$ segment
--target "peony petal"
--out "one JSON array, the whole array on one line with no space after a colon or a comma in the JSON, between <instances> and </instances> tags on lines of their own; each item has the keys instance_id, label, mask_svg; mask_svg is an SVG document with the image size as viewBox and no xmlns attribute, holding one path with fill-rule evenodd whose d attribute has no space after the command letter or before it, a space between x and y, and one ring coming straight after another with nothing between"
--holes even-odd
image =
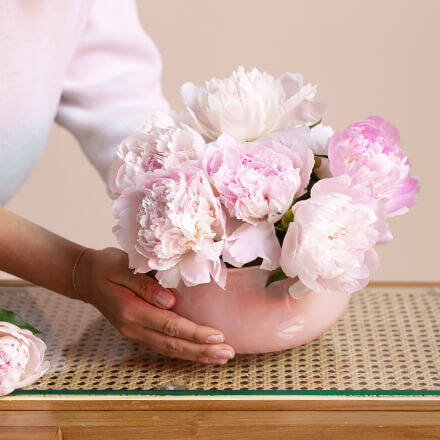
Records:
<instances>
[{"instance_id":1,"label":"peony petal","mask_svg":"<svg viewBox=\"0 0 440 440\"><path fill-rule=\"evenodd\" d=\"M327 194L332 193L341 193L345 194L348 192L352 194L349 190L352 184L352 180L350 176L346 175L342 175L337 177L331 178L323 179L319 181L313 186L311 194L312 197L316 197ZM362 194L363 196L368 194L368 190L365 188Z\"/></svg>"},{"instance_id":2,"label":"peony petal","mask_svg":"<svg viewBox=\"0 0 440 440\"><path fill-rule=\"evenodd\" d=\"M112 207L113 217L118 218L121 214L121 213L125 211L129 208L136 205L141 202L142 198L142 193L132 190L127 190L122 194L113 202Z\"/></svg>"},{"instance_id":3,"label":"peony petal","mask_svg":"<svg viewBox=\"0 0 440 440\"><path fill-rule=\"evenodd\" d=\"M166 288L177 288L179 284L181 277L179 267L175 266L171 268L166 270L158 270L155 276L158 281L160 285Z\"/></svg>"},{"instance_id":4,"label":"peony petal","mask_svg":"<svg viewBox=\"0 0 440 440\"><path fill-rule=\"evenodd\" d=\"M196 285L208 283L211 281L210 274L211 265L211 261L202 258L194 252L191 252L183 257L179 263L179 267L182 280L186 286L190 287Z\"/></svg>"},{"instance_id":5,"label":"peony petal","mask_svg":"<svg viewBox=\"0 0 440 440\"><path fill-rule=\"evenodd\" d=\"M227 269L225 263L221 260L216 261L211 261L210 272L212 278L221 288L225 289L227 277Z\"/></svg>"},{"instance_id":6,"label":"peony petal","mask_svg":"<svg viewBox=\"0 0 440 440\"><path fill-rule=\"evenodd\" d=\"M241 267L242 265L252 261L259 257L263 259L262 269L268 270L272 270L278 267L281 248L276 236L274 226L266 222L261 222L254 225L244 223L227 239L223 256L224 261L237 267Z\"/></svg>"},{"instance_id":7,"label":"peony petal","mask_svg":"<svg viewBox=\"0 0 440 440\"><path fill-rule=\"evenodd\" d=\"M282 107L270 122L272 127L272 131L306 125L312 125L322 119L325 108L325 104L318 102L312 101L317 91L317 87L310 84L302 85L302 78L300 83L294 85L294 82L299 80L291 75L288 80L287 75L283 75L283 84L285 91L290 94L295 88L299 89L296 93L287 98Z\"/></svg>"},{"instance_id":8,"label":"peony petal","mask_svg":"<svg viewBox=\"0 0 440 440\"><path fill-rule=\"evenodd\" d=\"M385 244L393 240L394 237L393 237L392 233L388 230L377 242L377 244Z\"/></svg>"},{"instance_id":9,"label":"peony petal","mask_svg":"<svg viewBox=\"0 0 440 440\"><path fill-rule=\"evenodd\" d=\"M312 150L314 154L323 155L328 155L328 144L329 140L334 134L333 129L329 126L325 126L320 123L312 128L310 131L310 137L311 137L309 146Z\"/></svg>"},{"instance_id":10,"label":"peony petal","mask_svg":"<svg viewBox=\"0 0 440 440\"><path fill-rule=\"evenodd\" d=\"M114 199L119 195L120 188L118 184L118 177L119 171L124 162L116 155L115 156L111 164L108 178L107 183L111 198Z\"/></svg>"},{"instance_id":11,"label":"peony petal","mask_svg":"<svg viewBox=\"0 0 440 440\"><path fill-rule=\"evenodd\" d=\"M292 298L299 299L303 298L311 292L311 289L309 288L299 280L296 280L289 288L289 293Z\"/></svg>"},{"instance_id":12,"label":"peony petal","mask_svg":"<svg viewBox=\"0 0 440 440\"><path fill-rule=\"evenodd\" d=\"M51 364L47 361L43 361L37 368L35 368L33 373L23 379L17 384L16 388L22 388L28 386L37 380L47 372Z\"/></svg>"},{"instance_id":13,"label":"peony petal","mask_svg":"<svg viewBox=\"0 0 440 440\"><path fill-rule=\"evenodd\" d=\"M299 230L298 225L294 222L290 222L287 232L284 238L279 262L281 267L286 275L290 277L294 277L298 275L296 266L295 261L295 256L297 251L299 239Z\"/></svg>"},{"instance_id":14,"label":"peony petal","mask_svg":"<svg viewBox=\"0 0 440 440\"><path fill-rule=\"evenodd\" d=\"M296 95L301 89L303 87L304 81L303 77L301 73L293 73L287 72L282 75L279 79L279 83L280 82L285 95L286 99L288 99Z\"/></svg>"},{"instance_id":15,"label":"peony petal","mask_svg":"<svg viewBox=\"0 0 440 440\"><path fill-rule=\"evenodd\" d=\"M311 138L310 135L310 129L307 127L297 127L294 128L277 131L272 132L267 135L266 138L275 140L290 148L290 147L298 142L303 142L309 144Z\"/></svg>"},{"instance_id":16,"label":"peony petal","mask_svg":"<svg viewBox=\"0 0 440 440\"><path fill-rule=\"evenodd\" d=\"M370 251L366 253L365 258L365 263L367 266L370 272L374 272L378 270L379 266L379 259L378 255L374 249L371 249Z\"/></svg>"}]
</instances>

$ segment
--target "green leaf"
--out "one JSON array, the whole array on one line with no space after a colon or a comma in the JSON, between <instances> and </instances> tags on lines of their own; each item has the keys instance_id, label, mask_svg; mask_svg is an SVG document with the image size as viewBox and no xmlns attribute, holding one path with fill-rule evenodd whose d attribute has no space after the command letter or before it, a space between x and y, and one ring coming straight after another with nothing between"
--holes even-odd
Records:
<instances>
[{"instance_id":1,"label":"green leaf","mask_svg":"<svg viewBox=\"0 0 440 440\"><path fill-rule=\"evenodd\" d=\"M0 308L0 321L11 323L17 326L22 329L26 329L31 331L34 334L42 333L22 319L19 315L14 312Z\"/></svg>"},{"instance_id":2,"label":"green leaf","mask_svg":"<svg viewBox=\"0 0 440 440\"><path fill-rule=\"evenodd\" d=\"M288 228L290 223L293 221L294 217L294 215L291 209L289 209L284 215L281 219L281 224L285 231L286 229L286 232Z\"/></svg>"},{"instance_id":3,"label":"green leaf","mask_svg":"<svg viewBox=\"0 0 440 440\"><path fill-rule=\"evenodd\" d=\"M315 162L313 167L313 171L317 170L321 165L322 162L320 157L319 157L315 155L314 159L314 163Z\"/></svg>"},{"instance_id":4,"label":"green leaf","mask_svg":"<svg viewBox=\"0 0 440 440\"><path fill-rule=\"evenodd\" d=\"M275 269L270 275L267 281L266 286L267 288L272 282L283 280L287 278L287 276L283 271L281 267Z\"/></svg>"}]
</instances>

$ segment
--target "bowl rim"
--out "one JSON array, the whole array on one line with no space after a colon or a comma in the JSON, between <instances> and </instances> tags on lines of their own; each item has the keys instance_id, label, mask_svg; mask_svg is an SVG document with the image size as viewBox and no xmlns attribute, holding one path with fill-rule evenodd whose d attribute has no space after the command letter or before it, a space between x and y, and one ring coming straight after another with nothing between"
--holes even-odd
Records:
<instances>
[{"instance_id":1,"label":"bowl rim","mask_svg":"<svg viewBox=\"0 0 440 440\"><path fill-rule=\"evenodd\" d=\"M271 270L263 269L261 268L261 264L260 266L254 266L238 267L226 268L228 272L251 271L254 270L259 270L267 272L271 272Z\"/></svg>"}]
</instances>

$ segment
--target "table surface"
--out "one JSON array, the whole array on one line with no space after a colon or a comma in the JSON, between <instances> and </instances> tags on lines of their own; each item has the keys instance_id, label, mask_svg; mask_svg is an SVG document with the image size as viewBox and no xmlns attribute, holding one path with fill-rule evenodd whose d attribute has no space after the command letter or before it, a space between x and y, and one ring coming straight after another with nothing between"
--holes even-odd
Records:
<instances>
[{"instance_id":1,"label":"table surface","mask_svg":"<svg viewBox=\"0 0 440 440\"><path fill-rule=\"evenodd\" d=\"M89 305L68 299L36 286L0 286L0 307L13 310L41 331L48 348L47 357L51 364L49 372L35 384L14 393L18 398L47 397L54 395L73 395L77 398L155 395L252 395L258 397L288 395L350 396L407 395L440 396L440 291L435 285L417 286L381 286L369 287L353 295L344 316L327 333L305 345L281 352L255 355L239 355L225 366L205 365L165 358L123 338L99 312Z\"/></svg>"}]
</instances>

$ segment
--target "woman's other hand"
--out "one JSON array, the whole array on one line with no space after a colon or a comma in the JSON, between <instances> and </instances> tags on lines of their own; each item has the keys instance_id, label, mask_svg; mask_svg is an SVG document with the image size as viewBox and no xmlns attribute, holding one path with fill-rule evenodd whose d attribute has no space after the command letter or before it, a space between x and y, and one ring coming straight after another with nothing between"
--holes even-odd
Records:
<instances>
[{"instance_id":1,"label":"woman's other hand","mask_svg":"<svg viewBox=\"0 0 440 440\"><path fill-rule=\"evenodd\" d=\"M148 347L156 352L170 357L215 364L224 364L235 355L233 348L223 343L224 339L222 332L212 328L198 325L178 315L169 309L174 306L176 299L172 292L160 286L156 280L145 274L134 274L128 266L128 257L126 253L116 248L108 248L101 250L88 249L78 263L75 273L75 279L79 298L95 306L118 330L124 336Z\"/></svg>"}]
</instances>

